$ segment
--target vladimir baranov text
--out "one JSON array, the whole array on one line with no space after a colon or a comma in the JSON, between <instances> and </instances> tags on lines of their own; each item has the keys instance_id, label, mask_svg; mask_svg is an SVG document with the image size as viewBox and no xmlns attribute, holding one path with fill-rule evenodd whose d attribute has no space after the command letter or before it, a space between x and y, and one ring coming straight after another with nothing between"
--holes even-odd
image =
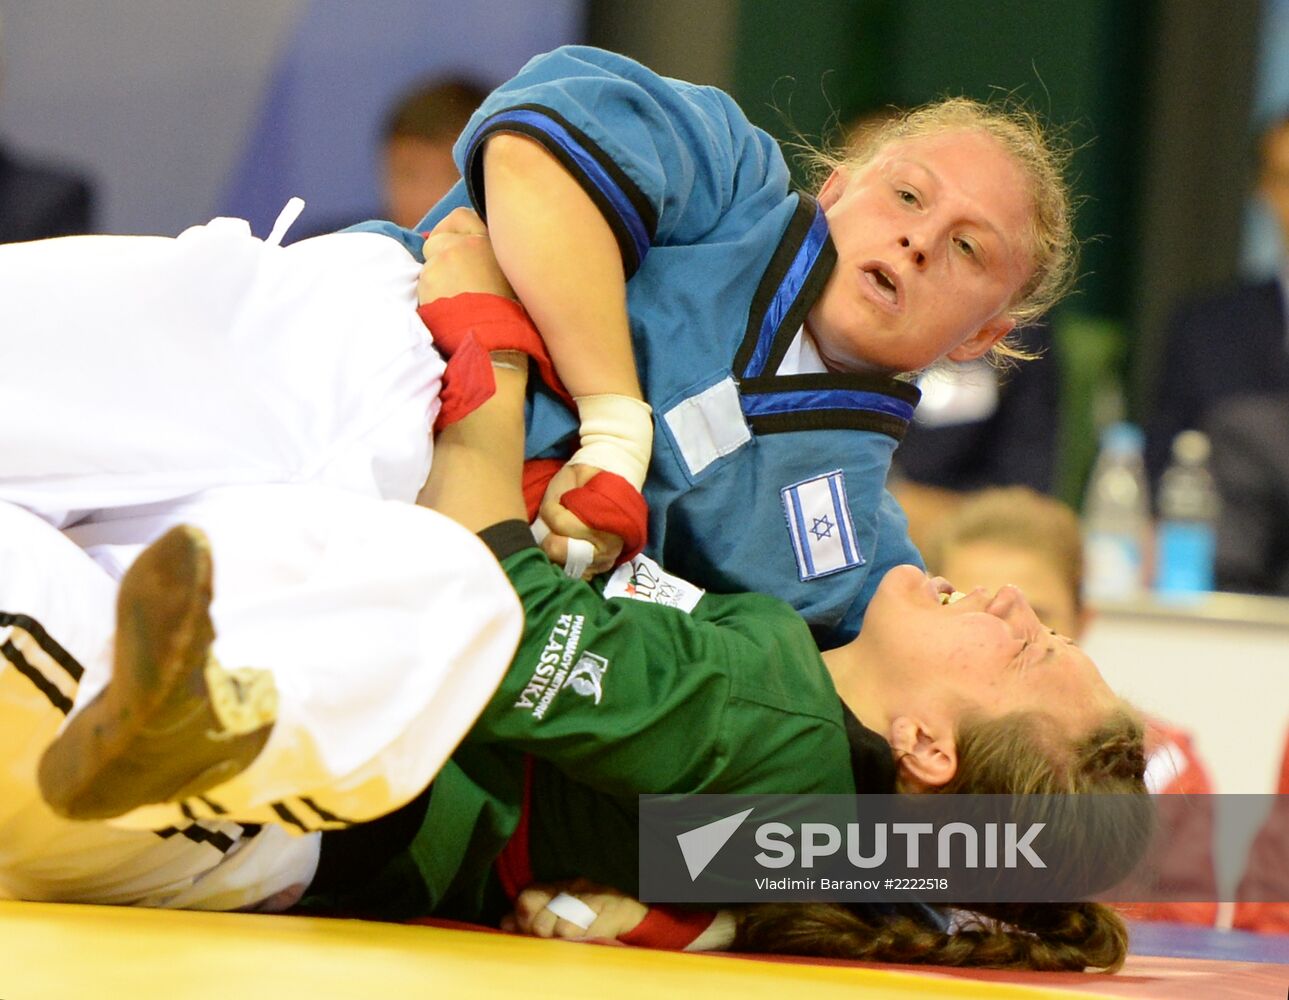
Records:
<instances>
[{"instance_id":1,"label":"vladimir baranov text","mask_svg":"<svg viewBox=\"0 0 1289 1000\"><path fill-rule=\"evenodd\" d=\"M888 891L916 892L949 889L949 880L944 878L892 879L840 879L820 878L801 879L781 878L775 879L766 877L755 879L757 889L767 891L813 891L817 889L823 892L875 891L882 888Z\"/></svg>"}]
</instances>

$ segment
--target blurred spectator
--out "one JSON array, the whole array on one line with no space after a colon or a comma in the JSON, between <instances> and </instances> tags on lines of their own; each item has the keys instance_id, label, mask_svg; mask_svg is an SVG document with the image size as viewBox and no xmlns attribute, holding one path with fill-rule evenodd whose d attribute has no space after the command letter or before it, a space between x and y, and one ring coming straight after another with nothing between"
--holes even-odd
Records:
<instances>
[{"instance_id":1,"label":"blurred spectator","mask_svg":"<svg viewBox=\"0 0 1289 1000\"><path fill-rule=\"evenodd\" d=\"M387 116L384 132L384 172L386 219L411 230L457 181L460 175L452 158L452 147L473 113L488 93L488 89L468 80L453 78L427 82L406 94Z\"/></svg>"},{"instance_id":2,"label":"blurred spectator","mask_svg":"<svg viewBox=\"0 0 1289 1000\"><path fill-rule=\"evenodd\" d=\"M1216 578L1219 589L1262 594L1289 596L1289 391L1273 394L1234 396L1211 407L1204 424L1212 444L1210 466L1222 503L1217 532Z\"/></svg>"},{"instance_id":3,"label":"blurred spectator","mask_svg":"<svg viewBox=\"0 0 1289 1000\"><path fill-rule=\"evenodd\" d=\"M1153 482L1157 482L1168 462L1172 438L1182 430L1200 427L1211 408L1223 399L1236 394L1289 391L1289 328L1286 323L1288 273L1284 269L1277 277L1183 305L1172 318L1166 335L1162 371L1153 412L1147 427L1147 467ZM1258 193L1267 203L1279 224L1283 243L1289 249L1289 112L1284 113L1262 133L1259 143Z\"/></svg>"},{"instance_id":4,"label":"blurred spectator","mask_svg":"<svg viewBox=\"0 0 1289 1000\"><path fill-rule=\"evenodd\" d=\"M1289 933L1289 733L1286 743L1278 784L1278 795L1269 815L1253 843L1245 873L1237 890L1237 904L1233 924L1236 928L1267 933Z\"/></svg>"},{"instance_id":5,"label":"blurred spectator","mask_svg":"<svg viewBox=\"0 0 1289 1000\"><path fill-rule=\"evenodd\" d=\"M970 497L938 525L924 552L929 571L946 577L958 590L967 591L979 586L992 590L1009 583L1023 591L1044 624L1077 642L1094 615L1082 602L1083 548L1078 519L1069 506L1024 487L986 490ZM1158 719L1146 717L1146 787L1152 794L1197 796L1158 805L1164 825L1173 835L1153 867L1160 881L1171 893L1211 902L1172 902L1138 903L1122 907L1126 915L1144 920L1165 920L1211 926L1216 919L1216 876L1213 858L1213 812L1205 796L1214 789L1187 733Z\"/></svg>"},{"instance_id":6,"label":"blurred spectator","mask_svg":"<svg viewBox=\"0 0 1289 1000\"><path fill-rule=\"evenodd\" d=\"M982 359L962 365L937 366L918 380L924 394L910 426L893 459L893 491L910 516L910 536L921 549L941 518L949 515L969 491L1002 486L1026 486L1041 493L1051 493L1054 485L1056 435L1059 418L1059 371L1049 326L1041 322L1021 333L1020 346L1041 356L1000 370Z\"/></svg>"},{"instance_id":7,"label":"blurred spectator","mask_svg":"<svg viewBox=\"0 0 1289 1000\"><path fill-rule=\"evenodd\" d=\"M32 161L22 156L5 143L0 142L0 243L21 242L49 237L88 233L92 228L93 196L91 185L84 177L48 164ZM0 43L3 43L3 25L0 21Z\"/></svg>"},{"instance_id":8,"label":"blurred spectator","mask_svg":"<svg viewBox=\"0 0 1289 1000\"><path fill-rule=\"evenodd\" d=\"M463 78L435 78L421 83L405 93L387 113L382 130L382 204L379 209L353 217L333 219L323 225L301 231L295 238L334 231L370 218L387 219L404 228L413 229L460 177L452 156L453 145L471 116L488 92L488 88Z\"/></svg>"}]
</instances>

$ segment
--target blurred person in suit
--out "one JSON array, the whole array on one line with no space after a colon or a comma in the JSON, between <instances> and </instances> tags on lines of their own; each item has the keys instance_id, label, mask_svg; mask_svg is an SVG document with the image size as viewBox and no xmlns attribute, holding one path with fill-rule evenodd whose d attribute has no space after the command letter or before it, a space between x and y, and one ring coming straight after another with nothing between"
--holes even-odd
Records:
<instances>
[{"instance_id":1,"label":"blurred person in suit","mask_svg":"<svg viewBox=\"0 0 1289 1000\"><path fill-rule=\"evenodd\" d=\"M1201 426L1214 405L1231 396L1248 393L1289 392L1289 325L1286 321L1288 262L1274 278L1246 284L1183 304L1172 317L1166 335L1162 373L1151 418L1147 424L1147 468L1156 483L1168 463L1172 440L1180 431ZM1285 246L1289 249L1289 109L1285 109L1261 134L1258 144L1257 192L1275 216Z\"/></svg>"},{"instance_id":2,"label":"blurred person in suit","mask_svg":"<svg viewBox=\"0 0 1289 1000\"><path fill-rule=\"evenodd\" d=\"M1060 372L1049 324L1041 320L1020 333L1020 347L1034 355L1032 361L1000 367L981 360L959 365L940 365L921 375L917 381L924 394L914 420L894 456L895 483L892 490L910 518L910 536L920 549L928 544L941 519L951 517L972 491L995 487L1020 486L1045 494L1055 489L1056 431L1059 422Z\"/></svg>"},{"instance_id":3,"label":"blurred person in suit","mask_svg":"<svg viewBox=\"0 0 1289 1000\"><path fill-rule=\"evenodd\" d=\"M94 201L93 188L85 177L62 168L29 159L15 150L10 144L0 140L0 243L23 242L43 238L86 233L92 230ZM0 97L3 96L3 60L0 52ZM3 22L0 22L0 44L3 44Z\"/></svg>"},{"instance_id":4,"label":"blurred person in suit","mask_svg":"<svg viewBox=\"0 0 1289 1000\"><path fill-rule=\"evenodd\" d=\"M1283 392L1234 396L1215 405L1203 425L1213 443L1210 465L1222 504L1217 530L1216 579L1220 589L1248 593L1289 596L1289 389Z\"/></svg>"}]
</instances>

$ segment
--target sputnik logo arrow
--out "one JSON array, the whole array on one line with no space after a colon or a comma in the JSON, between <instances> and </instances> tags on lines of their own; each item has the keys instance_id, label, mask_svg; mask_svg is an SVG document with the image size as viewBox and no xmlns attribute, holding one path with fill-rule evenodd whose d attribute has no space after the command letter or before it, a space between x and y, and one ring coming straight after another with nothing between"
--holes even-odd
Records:
<instances>
[{"instance_id":1,"label":"sputnik logo arrow","mask_svg":"<svg viewBox=\"0 0 1289 1000\"><path fill-rule=\"evenodd\" d=\"M754 808L751 808L678 835L677 840L692 881L696 880L751 813Z\"/></svg>"}]
</instances>

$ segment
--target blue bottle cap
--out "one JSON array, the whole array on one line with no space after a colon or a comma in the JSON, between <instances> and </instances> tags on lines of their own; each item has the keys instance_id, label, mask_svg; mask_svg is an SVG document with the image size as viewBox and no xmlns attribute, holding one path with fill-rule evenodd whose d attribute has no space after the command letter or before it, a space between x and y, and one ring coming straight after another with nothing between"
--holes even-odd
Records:
<instances>
[{"instance_id":1,"label":"blue bottle cap","mask_svg":"<svg viewBox=\"0 0 1289 1000\"><path fill-rule=\"evenodd\" d=\"M1101 442L1104 450L1122 453L1127 452L1140 452L1144 446L1144 434L1140 427L1134 424L1126 422L1118 422L1107 427L1102 433Z\"/></svg>"}]
</instances>

